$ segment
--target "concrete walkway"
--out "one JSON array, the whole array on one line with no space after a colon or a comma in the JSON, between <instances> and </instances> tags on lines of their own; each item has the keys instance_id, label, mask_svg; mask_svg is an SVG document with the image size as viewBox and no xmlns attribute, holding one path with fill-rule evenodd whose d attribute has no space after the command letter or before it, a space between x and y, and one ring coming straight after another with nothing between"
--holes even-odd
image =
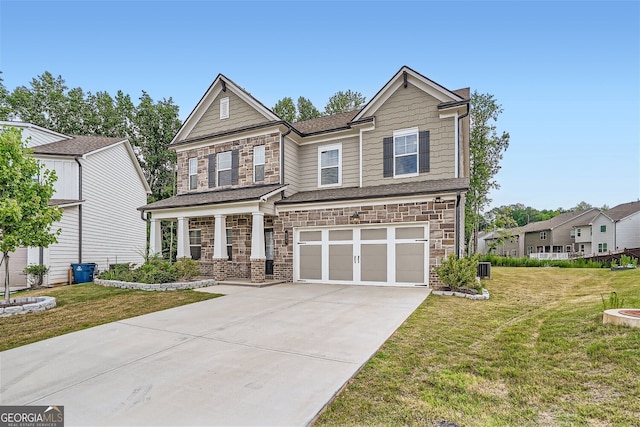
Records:
<instances>
[{"instance_id":1,"label":"concrete walkway","mask_svg":"<svg viewBox=\"0 0 640 427\"><path fill-rule=\"evenodd\" d=\"M119 425L123 426L250 425L306 425L360 368L429 294L429 289L330 285L282 284L265 288L218 286L203 289L208 292L225 293L223 297L120 321L65 335L0 353L0 405L64 405L66 426Z\"/></svg>"}]
</instances>

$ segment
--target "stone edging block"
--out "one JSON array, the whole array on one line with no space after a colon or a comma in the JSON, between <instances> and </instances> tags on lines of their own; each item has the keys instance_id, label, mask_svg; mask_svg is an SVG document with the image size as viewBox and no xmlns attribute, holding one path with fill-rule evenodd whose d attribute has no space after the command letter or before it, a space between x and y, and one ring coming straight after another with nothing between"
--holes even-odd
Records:
<instances>
[{"instance_id":1,"label":"stone edging block","mask_svg":"<svg viewBox=\"0 0 640 427\"><path fill-rule=\"evenodd\" d=\"M127 289L134 289L148 291L163 291L182 290L206 287L216 285L217 281L210 279L188 282L174 282L159 284L152 284L132 282L127 282L112 280L95 279L94 283L102 286L115 287Z\"/></svg>"},{"instance_id":2,"label":"stone edging block","mask_svg":"<svg viewBox=\"0 0 640 427\"><path fill-rule=\"evenodd\" d=\"M56 301L55 297L43 296L41 297L32 297L11 299L12 302L23 303L28 303L20 306L14 306L0 307L0 317L8 317L13 315L24 314L41 311L56 307Z\"/></svg>"},{"instance_id":3,"label":"stone edging block","mask_svg":"<svg viewBox=\"0 0 640 427\"><path fill-rule=\"evenodd\" d=\"M435 295L446 296L454 296L462 298L465 298L473 300L488 300L490 296L489 291L483 288L482 290L482 294L470 294L458 292L450 291L443 291L435 290L431 293Z\"/></svg>"}]
</instances>

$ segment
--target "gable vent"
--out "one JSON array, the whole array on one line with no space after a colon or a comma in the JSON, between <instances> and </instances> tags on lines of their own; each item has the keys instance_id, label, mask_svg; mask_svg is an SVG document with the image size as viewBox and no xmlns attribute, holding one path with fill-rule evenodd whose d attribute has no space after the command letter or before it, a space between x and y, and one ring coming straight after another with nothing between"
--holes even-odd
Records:
<instances>
[{"instance_id":1,"label":"gable vent","mask_svg":"<svg viewBox=\"0 0 640 427\"><path fill-rule=\"evenodd\" d=\"M229 99L230 98L226 97L220 99L220 120L229 118Z\"/></svg>"}]
</instances>

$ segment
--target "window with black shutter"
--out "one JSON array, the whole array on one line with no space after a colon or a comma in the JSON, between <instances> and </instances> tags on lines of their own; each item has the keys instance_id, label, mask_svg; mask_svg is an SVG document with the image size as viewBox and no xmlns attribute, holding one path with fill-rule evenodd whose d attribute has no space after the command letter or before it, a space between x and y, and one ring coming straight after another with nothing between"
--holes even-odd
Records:
<instances>
[{"instance_id":1,"label":"window with black shutter","mask_svg":"<svg viewBox=\"0 0 640 427\"><path fill-rule=\"evenodd\" d=\"M430 171L430 150L429 131L424 131L418 132L417 128L394 131L393 137L387 137L383 138L383 177L403 177L414 176L420 173L425 173Z\"/></svg>"}]
</instances>

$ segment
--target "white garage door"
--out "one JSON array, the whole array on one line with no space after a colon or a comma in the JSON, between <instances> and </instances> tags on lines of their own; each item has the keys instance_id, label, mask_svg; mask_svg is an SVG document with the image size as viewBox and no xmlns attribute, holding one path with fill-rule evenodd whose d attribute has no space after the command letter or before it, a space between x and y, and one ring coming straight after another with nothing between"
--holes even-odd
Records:
<instances>
[{"instance_id":1,"label":"white garage door","mask_svg":"<svg viewBox=\"0 0 640 427\"><path fill-rule=\"evenodd\" d=\"M428 238L429 234L428 223L413 223L392 226L387 224L322 228L302 228L294 230L294 280L300 282L335 283L373 285L410 286L428 285Z\"/></svg>"}]
</instances>

